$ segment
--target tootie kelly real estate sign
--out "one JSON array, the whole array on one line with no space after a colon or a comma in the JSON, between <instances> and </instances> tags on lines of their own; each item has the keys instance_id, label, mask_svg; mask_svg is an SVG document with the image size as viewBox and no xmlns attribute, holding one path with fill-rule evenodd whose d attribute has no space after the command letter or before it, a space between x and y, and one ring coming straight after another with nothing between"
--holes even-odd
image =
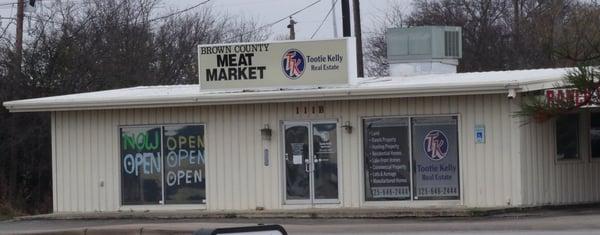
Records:
<instances>
[{"instance_id":1,"label":"tootie kelly real estate sign","mask_svg":"<svg viewBox=\"0 0 600 235\"><path fill-rule=\"evenodd\" d=\"M291 41L256 43L227 44L211 45L202 45L198 46L199 62L199 77L201 89L253 88L262 87L279 87L347 84L350 78L355 77L355 67L354 38L342 38L344 39L297 41Z\"/></svg>"}]
</instances>

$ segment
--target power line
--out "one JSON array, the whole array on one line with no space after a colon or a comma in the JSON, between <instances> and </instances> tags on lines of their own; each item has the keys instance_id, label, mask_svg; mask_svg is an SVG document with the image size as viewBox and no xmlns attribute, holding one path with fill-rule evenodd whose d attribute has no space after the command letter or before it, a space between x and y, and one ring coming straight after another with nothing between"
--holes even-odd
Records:
<instances>
[{"instance_id":1,"label":"power line","mask_svg":"<svg viewBox=\"0 0 600 235\"><path fill-rule=\"evenodd\" d=\"M226 41L228 41L232 39L237 37L241 37L250 33L253 33L261 30L268 27L272 27L272 26L285 20L313 6L322 1L323 0L318 0L314 2L301 9L294 12L276 21L259 27L254 30L236 35L225 40Z\"/></svg>"},{"instance_id":2,"label":"power line","mask_svg":"<svg viewBox=\"0 0 600 235\"><path fill-rule=\"evenodd\" d=\"M10 6L19 4L15 2L14 2L12 3L4 3L0 4L0 6Z\"/></svg>"},{"instance_id":3,"label":"power line","mask_svg":"<svg viewBox=\"0 0 600 235\"><path fill-rule=\"evenodd\" d=\"M17 3L19 2L6 2L4 3L0 3L0 6L15 5L19 4ZM52 1L50 0L35 0L36 4L38 2L48 1ZM68 1L71 2L75 2L73 1ZM25 3L28 4L30 3Z\"/></svg>"},{"instance_id":4,"label":"power line","mask_svg":"<svg viewBox=\"0 0 600 235\"><path fill-rule=\"evenodd\" d=\"M314 37L319 31L323 25L335 8L335 7L337 4L338 0L335 0L335 1L332 5L329 11L322 21L318 27L315 31L310 38L313 39Z\"/></svg>"},{"instance_id":5,"label":"power line","mask_svg":"<svg viewBox=\"0 0 600 235\"><path fill-rule=\"evenodd\" d=\"M149 20L149 22L151 22L163 19L179 14L189 11L206 4L207 3L211 1L212 0L206 0L190 7L171 13L166 15L155 18ZM13 6L18 4L18 2L10 2L8 3L0 3L0 7L5 6ZM46 1L44 0L36 0L39 1Z\"/></svg>"},{"instance_id":6,"label":"power line","mask_svg":"<svg viewBox=\"0 0 600 235\"><path fill-rule=\"evenodd\" d=\"M320 2L322 1L320 0L318 0L310 4L303 8L289 15L284 17L277 21L270 24L271 25L277 24L278 23L303 11L315 5Z\"/></svg>"},{"instance_id":7,"label":"power line","mask_svg":"<svg viewBox=\"0 0 600 235\"><path fill-rule=\"evenodd\" d=\"M171 13L160 17L154 18L149 20L149 22L151 22L163 19L168 18L172 16L186 12L201 6L211 1L212 0L206 0L197 4L182 10Z\"/></svg>"},{"instance_id":8,"label":"power line","mask_svg":"<svg viewBox=\"0 0 600 235\"><path fill-rule=\"evenodd\" d=\"M251 31L238 34L227 39L224 41L227 41L237 37L241 37L251 33L254 33L269 27L271 27L278 23L279 23L291 17L304 11L322 1L323 0L316 0L316 1L308 5L303 8L292 13L275 21L268 24L263 25ZM151 19L148 21L151 22L156 21L177 15L194 9L206 4L212 0L206 0L192 6L172 13L162 16ZM5 6L17 4L18 3L4 3L0 5L1 6ZM330 9L328 14L329 16L332 10ZM46 1L44 0L37 0L40 1Z\"/></svg>"}]
</instances>

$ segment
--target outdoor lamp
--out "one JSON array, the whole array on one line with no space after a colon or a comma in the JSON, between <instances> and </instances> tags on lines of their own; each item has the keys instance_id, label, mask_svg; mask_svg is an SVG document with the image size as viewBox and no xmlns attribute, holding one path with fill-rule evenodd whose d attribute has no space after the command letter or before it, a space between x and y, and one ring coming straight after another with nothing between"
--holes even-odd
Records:
<instances>
[{"instance_id":1,"label":"outdoor lamp","mask_svg":"<svg viewBox=\"0 0 600 235\"><path fill-rule=\"evenodd\" d=\"M352 128L353 128L350 122L348 121L347 121L343 124L345 125L340 126L342 127L349 133L347 134L351 134L352 132Z\"/></svg>"},{"instance_id":2,"label":"outdoor lamp","mask_svg":"<svg viewBox=\"0 0 600 235\"><path fill-rule=\"evenodd\" d=\"M263 128L261 129L260 130L262 139L264 140L271 141L272 131L268 124L265 124Z\"/></svg>"}]
</instances>

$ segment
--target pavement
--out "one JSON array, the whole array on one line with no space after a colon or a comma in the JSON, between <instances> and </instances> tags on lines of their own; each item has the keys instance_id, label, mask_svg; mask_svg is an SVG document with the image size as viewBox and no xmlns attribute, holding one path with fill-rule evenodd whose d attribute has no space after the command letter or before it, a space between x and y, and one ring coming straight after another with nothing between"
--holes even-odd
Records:
<instances>
[{"instance_id":1,"label":"pavement","mask_svg":"<svg viewBox=\"0 0 600 235\"><path fill-rule=\"evenodd\" d=\"M348 217L354 210L305 210L288 212L285 217L281 213L269 212L262 212L262 217L251 217L249 212L243 216L239 213L223 213L221 217L212 217L205 215L199 219L198 213L178 211L179 216L166 212L126 213L112 214L113 219L102 213L93 213L83 217L73 214L69 217L54 214L41 216L19 218L11 221L0 222L0 234L190 234L199 229L208 228L248 226L259 224L280 224L291 234L417 234L421 235L446 234L568 234L572 235L589 234L600 234L600 207L596 206L563 208L539 208L523 210L507 211L499 214L497 210L483 211L484 215L478 214L469 216L425 216L425 209L413 209L419 216L399 217L405 210L381 210L378 217L368 218L374 211L367 210L352 218ZM462 212L474 210L452 210L456 215ZM337 212L343 216L336 217L324 215L333 215ZM163 217L151 217L159 214ZM387 218L383 215L394 215ZM138 215L145 215L144 219Z\"/></svg>"}]
</instances>

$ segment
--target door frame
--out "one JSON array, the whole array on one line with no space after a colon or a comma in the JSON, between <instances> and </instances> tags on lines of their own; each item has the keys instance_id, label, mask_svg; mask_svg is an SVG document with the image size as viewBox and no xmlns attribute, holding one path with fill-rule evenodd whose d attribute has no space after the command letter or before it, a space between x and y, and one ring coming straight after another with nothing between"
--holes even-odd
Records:
<instances>
[{"instance_id":1,"label":"door frame","mask_svg":"<svg viewBox=\"0 0 600 235\"><path fill-rule=\"evenodd\" d=\"M281 136L282 136L280 145L282 145L279 157L280 157L282 163L280 167L281 167L283 173L282 176L282 189L283 200L284 204L295 205L299 205L312 204L312 200L314 196L314 193L312 189L313 185L313 176L309 173L309 199L298 199L288 200L287 197L287 163L285 158L286 150L285 134L287 126L306 126L308 133L308 158L311 159L312 147L312 138L311 123L308 121L291 121L289 122L282 122L281 129Z\"/></svg>"},{"instance_id":2,"label":"door frame","mask_svg":"<svg viewBox=\"0 0 600 235\"><path fill-rule=\"evenodd\" d=\"M280 133L282 137L279 144L281 145L279 156L281 160L280 168L281 175L282 189L281 194L283 205L311 205L313 206L319 204L339 204L341 201L341 171L340 163L341 155L341 132L339 123L337 119L318 119L314 120L284 120L280 121ZM304 125L308 127L309 143L309 158L311 162L311 171L309 174L309 184L310 194L308 200L287 200L287 177L285 155L285 136L286 126L292 126L294 125ZM336 157L337 179L338 177L337 183L338 195L336 199L315 199L314 170L313 127L314 124L336 124Z\"/></svg>"}]
</instances>

